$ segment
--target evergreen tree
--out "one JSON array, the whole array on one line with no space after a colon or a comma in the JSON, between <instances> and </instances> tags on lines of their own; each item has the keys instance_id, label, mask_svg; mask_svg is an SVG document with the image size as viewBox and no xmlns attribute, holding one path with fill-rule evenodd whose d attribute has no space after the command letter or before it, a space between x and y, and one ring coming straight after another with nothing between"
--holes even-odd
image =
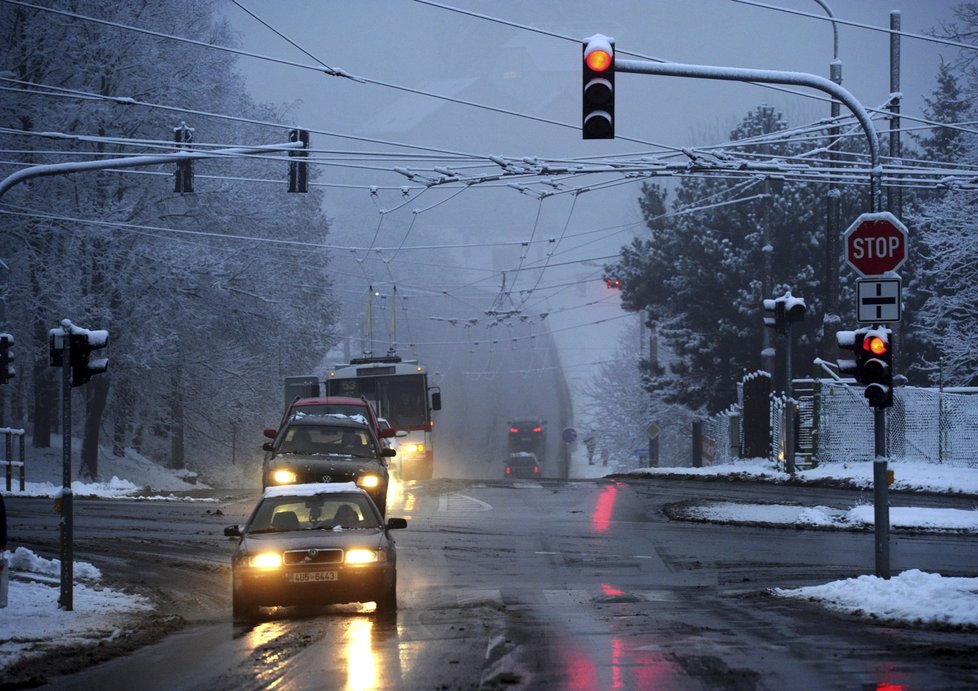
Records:
<instances>
[{"instance_id":1,"label":"evergreen tree","mask_svg":"<svg viewBox=\"0 0 978 691\"><path fill-rule=\"evenodd\" d=\"M645 371L651 389L669 401L716 413L736 400L736 384L744 373L760 368L763 337L762 301L789 292L806 300L809 312L805 322L794 327L794 376L808 375L822 328L821 280L824 273L824 224L820 212L826 190L816 185L692 176L685 178L675 191L671 215L663 220L661 212L666 193L659 185L645 185L640 202L650 235L622 248L621 259L606 270L621 276L623 307L629 310L647 310L674 358L666 372ZM730 135L732 141L745 141L784 130L787 124L774 109L763 105L752 111ZM735 148L738 156L757 155L787 157L800 152L798 145L764 139ZM783 340L773 340L779 352L778 370L783 371ZM735 203L738 198L759 197L750 201Z\"/></svg>"}]
</instances>

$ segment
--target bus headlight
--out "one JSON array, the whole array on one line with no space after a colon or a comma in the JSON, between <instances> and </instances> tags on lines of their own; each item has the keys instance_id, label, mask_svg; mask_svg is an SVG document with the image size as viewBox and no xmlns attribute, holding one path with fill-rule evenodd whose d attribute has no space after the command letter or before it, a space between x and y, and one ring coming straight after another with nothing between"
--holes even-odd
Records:
<instances>
[{"instance_id":1,"label":"bus headlight","mask_svg":"<svg viewBox=\"0 0 978 691\"><path fill-rule=\"evenodd\" d=\"M424 452L424 444L420 443L409 443L401 446L402 451L407 454L420 454Z\"/></svg>"}]
</instances>

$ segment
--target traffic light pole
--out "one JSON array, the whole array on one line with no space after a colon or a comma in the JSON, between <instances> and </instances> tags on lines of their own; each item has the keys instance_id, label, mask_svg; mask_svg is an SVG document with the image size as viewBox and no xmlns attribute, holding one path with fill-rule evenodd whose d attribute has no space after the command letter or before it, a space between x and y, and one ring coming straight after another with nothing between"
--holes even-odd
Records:
<instances>
[{"instance_id":1,"label":"traffic light pole","mask_svg":"<svg viewBox=\"0 0 978 691\"><path fill-rule=\"evenodd\" d=\"M874 486L875 561L877 577L890 579L889 530L889 510L888 487L889 476L886 457L885 420L885 408L878 406L874 409L874 436L875 456L873 468Z\"/></svg>"},{"instance_id":2,"label":"traffic light pole","mask_svg":"<svg viewBox=\"0 0 978 691\"><path fill-rule=\"evenodd\" d=\"M64 333L62 355L62 412L63 462L62 485L60 501L60 511L61 519L59 524L61 548L60 588L59 607L67 611L73 611L73 499L71 485L71 388L70 378L71 374L70 356L72 323L66 319L61 322Z\"/></svg>"},{"instance_id":3,"label":"traffic light pole","mask_svg":"<svg viewBox=\"0 0 978 691\"><path fill-rule=\"evenodd\" d=\"M263 146L230 148L201 151L176 152L171 154L145 155L112 159L39 165L32 166L18 170L0 181L0 198L15 185L33 178L111 169L144 167L161 164L240 155L268 153L283 151L302 150L306 144L301 141L287 143Z\"/></svg>"},{"instance_id":4,"label":"traffic light pole","mask_svg":"<svg viewBox=\"0 0 978 691\"><path fill-rule=\"evenodd\" d=\"M870 182L871 210L876 213L880 210L882 173L878 133L869 114L859 101L847 90L840 85L822 77L807 73L738 68L732 67L621 59L616 56L614 63L616 72L747 82L783 84L808 87L825 92L847 106L861 125L867 138L870 155Z\"/></svg>"}]
</instances>

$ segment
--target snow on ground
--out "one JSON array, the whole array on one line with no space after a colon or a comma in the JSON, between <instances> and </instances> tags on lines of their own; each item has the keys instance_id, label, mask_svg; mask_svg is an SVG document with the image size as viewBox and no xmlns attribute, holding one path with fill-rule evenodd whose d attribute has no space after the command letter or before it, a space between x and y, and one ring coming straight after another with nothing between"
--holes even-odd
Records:
<instances>
[{"instance_id":1,"label":"snow on ground","mask_svg":"<svg viewBox=\"0 0 978 691\"><path fill-rule=\"evenodd\" d=\"M908 570L888 580L866 576L796 589L774 589L773 594L787 598L803 599L819 603L833 610L855 615L868 616L885 622L905 622L917 625L935 625L972 628L978 625L978 578L950 578L917 570Z\"/></svg>"},{"instance_id":2,"label":"snow on ground","mask_svg":"<svg viewBox=\"0 0 978 691\"><path fill-rule=\"evenodd\" d=\"M620 474L634 476L677 476L699 478L737 477L767 482L822 483L829 481L856 488L873 489L873 463L868 461L839 463L824 463L812 469L799 469L793 476L777 468L767 459L748 459L734 463L697 468L687 467L640 468L624 471ZM978 495L978 468L963 468L939 464L905 461L890 461L888 467L894 474L893 490Z\"/></svg>"},{"instance_id":3,"label":"snow on ground","mask_svg":"<svg viewBox=\"0 0 978 691\"><path fill-rule=\"evenodd\" d=\"M139 614L152 610L152 604L144 597L118 591L101 585L101 572L93 565L75 560L73 567L72 612L59 609L60 583L60 560L40 556L23 547L17 547L12 541L6 554L9 570L6 608L0 607L0 670L22 659L33 657L59 647L78 644L96 645L119 635L127 625L136 625ZM192 473L164 468L129 450L124 458L103 454L99 459L99 470L110 480L93 482L72 481L72 492L75 497L130 498L151 501L215 501L211 499L183 497L172 493L205 488ZM62 492L62 456L60 436L52 439L52 449L29 450L24 491L20 491L19 469L14 470L12 491L6 492L5 474L0 471L0 490L4 497L55 497ZM72 477L77 477L77 450L73 455L74 464Z\"/></svg>"},{"instance_id":4,"label":"snow on ground","mask_svg":"<svg viewBox=\"0 0 978 691\"><path fill-rule=\"evenodd\" d=\"M20 660L39 655L59 647L81 644L98 645L100 641L110 640L119 635L125 626L134 623L133 614L152 610L152 604L145 598L100 586L101 572L91 564L77 561L73 565L75 581L72 590L72 612L58 608L60 592L60 560L40 557L24 547L19 547L6 557L12 575L7 592L7 608L0 608L0 670Z\"/></svg>"}]
</instances>

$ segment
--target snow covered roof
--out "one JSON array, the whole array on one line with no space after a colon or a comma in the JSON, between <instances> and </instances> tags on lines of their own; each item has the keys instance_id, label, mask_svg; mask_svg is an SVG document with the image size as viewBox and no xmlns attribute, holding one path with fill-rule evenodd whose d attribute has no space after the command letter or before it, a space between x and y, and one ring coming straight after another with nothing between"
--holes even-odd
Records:
<instances>
[{"instance_id":1,"label":"snow covered roof","mask_svg":"<svg viewBox=\"0 0 978 691\"><path fill-rule=\"evenodd\" d=\"M266 488L263 494L263 498L278 497L309 496L314 496L323 494L353 492L362 493L361 489L353 482L345 483L315 483L284 485L273 486Z\"/></svg>"}]
</instances>

